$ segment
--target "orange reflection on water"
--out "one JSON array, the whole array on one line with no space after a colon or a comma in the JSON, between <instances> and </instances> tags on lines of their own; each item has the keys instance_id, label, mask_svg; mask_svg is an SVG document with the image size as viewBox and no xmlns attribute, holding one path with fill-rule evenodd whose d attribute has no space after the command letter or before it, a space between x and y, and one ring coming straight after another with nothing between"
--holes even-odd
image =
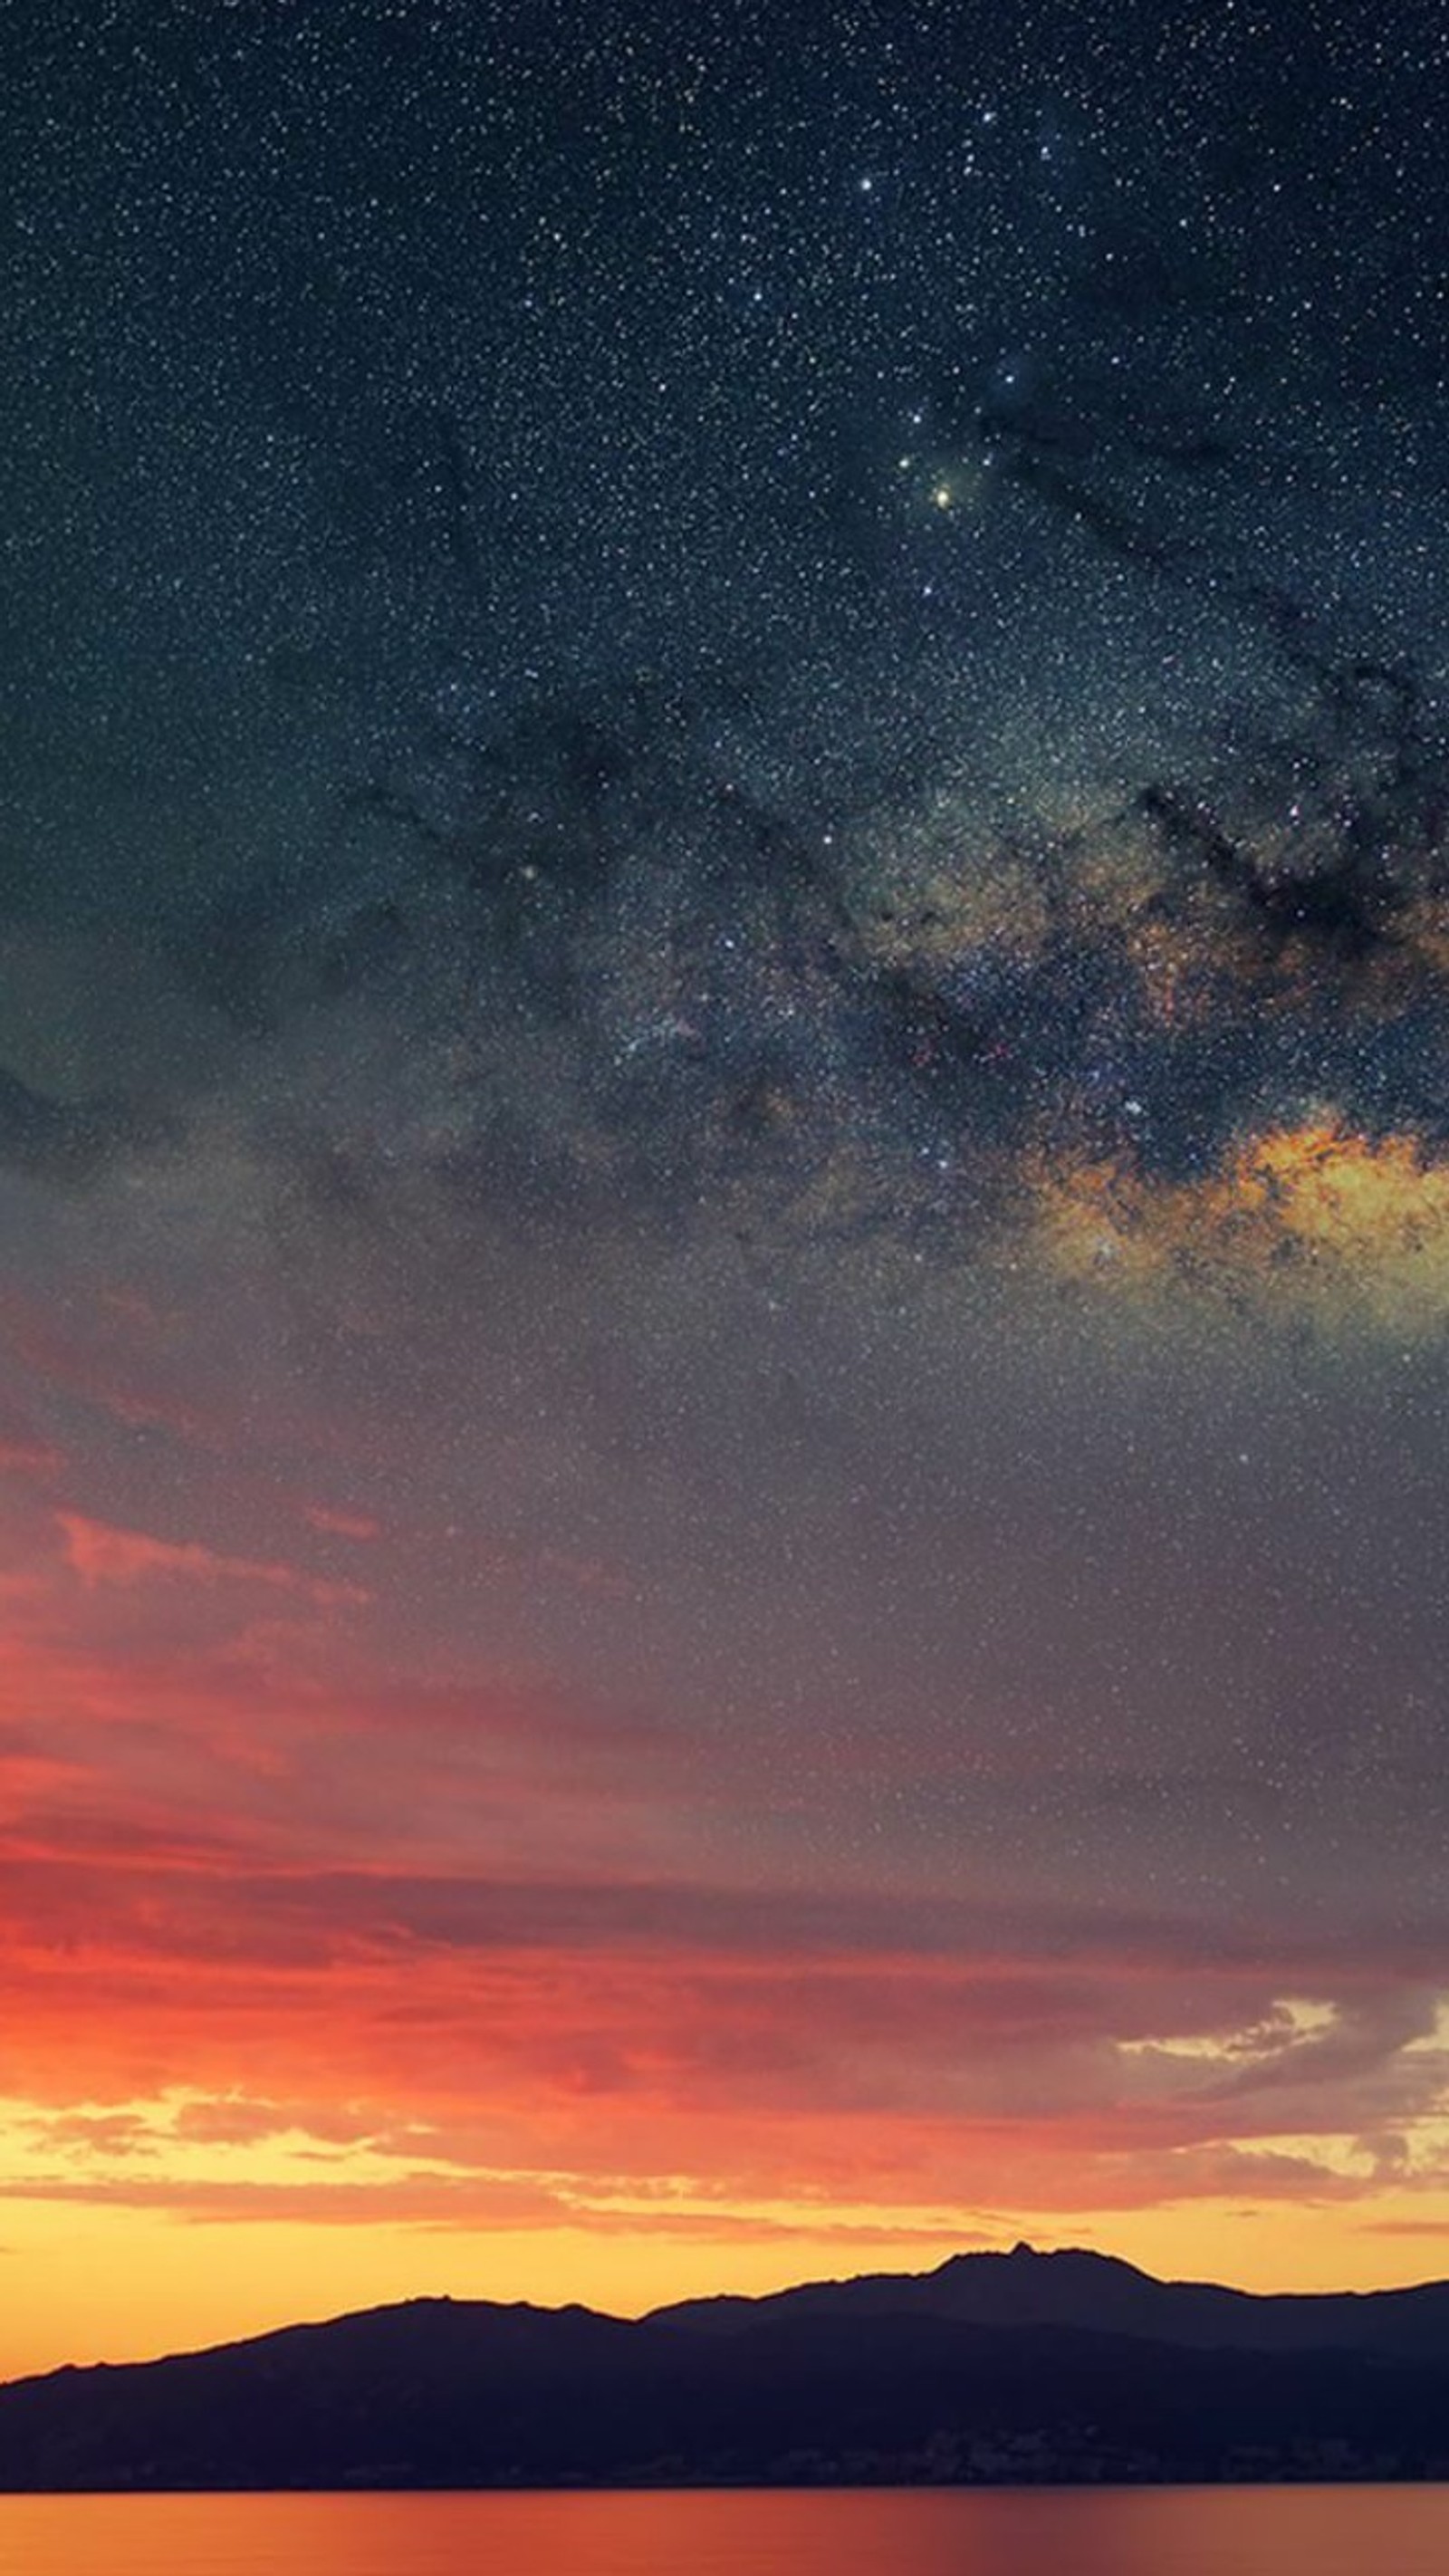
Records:
<instances>
[{"instance_id":1,"label":"orange reflection on water","mask_svg":"<svg viewBox=\"0 0 1449 2576\"><path fill-rule=\"evenodd\" d=\"M1004 2576L1286 2576L1302 2565L1318 2576L1357 2576L1374 2564L1401 2576L1442 2576L1449 2563L1449 2488L1305 2488L970 2492L961 2490L592 2494L0 2497L0 2570L12 2576L334 2576Z\"/></svg>"}]
</instances>

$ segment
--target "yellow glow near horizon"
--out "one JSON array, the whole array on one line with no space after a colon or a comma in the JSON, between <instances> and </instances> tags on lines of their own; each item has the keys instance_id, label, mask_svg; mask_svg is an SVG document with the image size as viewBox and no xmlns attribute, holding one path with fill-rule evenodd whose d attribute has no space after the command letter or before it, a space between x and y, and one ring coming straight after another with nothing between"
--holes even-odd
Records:
<instances>
[{"instance_id":1,"label":"yellow glow near horizon","mask_svg":"<svg viewBox=\"0 0 1449 2576\"><path fill-rule=\"evenodd\" d=\"M754 2240L725 2232L682 2240L640 2228L601 2235L585 2226L469 2233L416 2226L255 2220L243 2225L171 2218L157 2211L11 2202L4 2213L6 2301L0 2325L0 2381L74 2362L133 2360L240 2339L283 2326L425 2295L590 2306L627 2316L676 2299L724 2291L758 2295L807 2279L936 2268L952 2251L1005 2250L1020 2236L1042 2249L1083 2244L1167 2277L1221 2280L1251 2290L1376 2289L1442 2276L1449 2235L1449 2192L1378 2195L1370 2215L1339 2203L1250 2205L1222 2200L1148 2211L1024 2213L999 2227L990 2248L951 2245L933 2233L832 2231L828 2210L794 2234L783 2225Z\"/></svg>"}]
</instances>

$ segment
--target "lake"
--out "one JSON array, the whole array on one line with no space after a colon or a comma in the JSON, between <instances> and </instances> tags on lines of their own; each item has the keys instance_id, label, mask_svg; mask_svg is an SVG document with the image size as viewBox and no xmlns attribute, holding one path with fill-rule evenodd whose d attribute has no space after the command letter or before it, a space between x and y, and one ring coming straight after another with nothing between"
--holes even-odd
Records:
<instances>
[{"instance_id":1,"label":"lake","mask_svg":"<svg viewBox=\"0 0 1449 2576\"><path fill-rule=\"evenodd\" d=\"M4 2576L290 2576L581 2576L849 2576L1281 2576L1302 2566L1316 2576L1358 2576L1375 2566L1399 2576L1442 2576L1449 2563L1449 2486L1069 2491L888 2491L564 2494L0 2497L0 2569Z\"/></svg>"}]
</instances>

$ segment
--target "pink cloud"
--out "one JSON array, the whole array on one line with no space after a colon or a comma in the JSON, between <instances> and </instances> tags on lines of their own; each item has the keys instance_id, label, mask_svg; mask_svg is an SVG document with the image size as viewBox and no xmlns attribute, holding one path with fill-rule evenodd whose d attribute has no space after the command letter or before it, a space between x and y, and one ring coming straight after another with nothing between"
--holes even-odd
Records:
<instances>
[{"instance_id":1,"label":"pink cloud","mask_svg":"<svg viewBox=\"0 0 1449 2576\"><path fill-rule=\"evenodd\" d=\"M381 1536L381 1523L370 1515L338 1509L326 1505L309 1503L302 1506L302 1515L311 1527L323 1534L340 1536L360 1543L375 1541Z\"/></svg>"},{"instance_id":2,"label":"pink cloud","mask_svg":"<svg viewBox=\"0 0 1449 2576\"><path fill-rule=\"evenodd\" d=\"M196 1542L174 1543L63 1511L55 1516L63 1535L66 1560L87 1584L132 1584L154 1578L177 1577L206 1584L232 1582L259 1585L300 1595L321 1606L358 1605L370 1598L366 1591L353 1583L314 1577L285 1562L247 1558L216 1552Z\"/></svg>"}]
</instances>

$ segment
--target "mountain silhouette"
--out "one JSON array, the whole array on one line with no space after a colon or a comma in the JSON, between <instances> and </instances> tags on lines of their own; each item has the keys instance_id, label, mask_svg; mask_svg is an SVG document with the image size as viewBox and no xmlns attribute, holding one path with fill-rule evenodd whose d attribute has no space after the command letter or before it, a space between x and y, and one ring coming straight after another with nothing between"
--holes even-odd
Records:
<instances>
[{"instance_id":1,"label":"mountain silhouette","mask_svg":"<svg viewBox=\"0 0 1449 2576\"><path fill-rule=\"evenodd\" d=\"M868 2275L837 2282L810 2283L762 2298L714 2297L680 2303L654 2312L657 2317L720 2333L737 2332L771 2315L806 2315L845 2321L889 2314L940 2317L983 2326L1056 2326L1135 2337L1189 2348L1292 2352L1337 2348L1449 2361L1449 2282L1371 2293L1254 2294L1209 2283L1163 2281L1123 2260L1080 2248L1041 2253L1022 2242L1009 2253L958 2254L925 2275Z\"/></svg>"},{"instance_id":2,"label":"mountain silhouette","mask_svg":"<svg viewBox=\"0 0 1449 2576\"><path fill-rule=\"evenodd\" d=\"M1092 2252L1037 2254L1022 2246L1010 2255L960 2255L931 2273L810 2284L768 2298L688 2301L631 2322L584 2310L426 2298L144 2364L64 2369L0 2387L0 2490L494 2487L635 2484L1015 2482L1449 2476L1449 2283L1360 2295L1260 2297L1201 2283L1169 2283Z\"/></svg>"}]
</instances>

